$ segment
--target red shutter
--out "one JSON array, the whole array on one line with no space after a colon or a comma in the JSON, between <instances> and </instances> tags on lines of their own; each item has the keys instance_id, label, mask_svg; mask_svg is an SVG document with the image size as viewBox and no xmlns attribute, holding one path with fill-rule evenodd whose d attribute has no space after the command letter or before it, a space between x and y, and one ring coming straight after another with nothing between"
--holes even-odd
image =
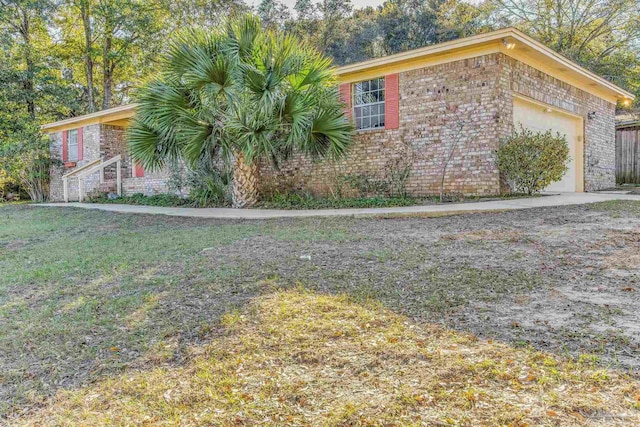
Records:
<instances>
[{"instance_id":1,"label":"red shutter","mask_svg":"<svg viewBox=\"0 0 640 427\"><path fill-rule=\"evenodd\" d=\"M339 86L340 97L342 102L346 104L346 109L345 113L350 119L351 117L351 83L344 83Z\"/></svg>"},{"instance_id":2,"label":"red shutter","mask_svg":"<svg viewBox=\"0 0 640 427\"><path fill-rule=\"evenodd\" d=\"M399 126L399 74L391 74L386 76L385 77L385 129L397 129Z\"/></svg>"},{"instance_id":3,"label":"red shutter","mask_svg":"<svg viewBox=\"0 0 640 427\"><path fill-rule=\"evenodd\" d=\"M134 162L134 177L144 177L144 172L145 174L144 168L140 163L136 162Z\"/></svg>"},{"instance_id":4,"label":"red shutter","mask_svg":"<svg viewBox=\"0 0 640 427\"><path fill-rule=\"evenodd\" d=\"M62 132L62 161L67 163L68 159L68 130L67 132L66 130Z\"/></svg>"},{"instance_id":5,"label":"red shutter","mask_svg":"<svg viewBox=\"0 0 640 427\"><path fill-rule=\"evenodd\" d=\"M83 160L83 127L79 127L77 131L77 135L78 155L78 160Z\"/></svg>"}]
</instances>

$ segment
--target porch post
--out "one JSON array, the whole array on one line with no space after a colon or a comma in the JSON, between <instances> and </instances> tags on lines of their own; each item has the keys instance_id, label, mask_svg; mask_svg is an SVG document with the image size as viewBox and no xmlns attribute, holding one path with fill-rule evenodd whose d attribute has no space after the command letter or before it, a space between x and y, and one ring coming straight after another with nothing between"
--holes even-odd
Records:
<instances>
[{"instance_id":1,"label":"porch post","mask_svg":"<svg viewBox=\"0 0 640 427\"><path fill-rule=\"evenodd\" d=\"M81 202L83 201L84 193L84 182L83 178L78 178L78 182L79 198L79 202Z\"/></svg>"},{"instance_id":2,"label":"porch post","mask_svg":"<svg viewBox=\"0 0 640 427\"><path fill-rule=\"evenodd\" d=\"M122 196L121 167L121 160L117 160L116 165L116 174L117 188L117 192L118 196Z\"/></svg>"},{"instance_id":3,"label":"porch post","mask_svg":"<svg viewBox=\"0 0 640 427\"><path fill-rule=\"evenodd\" d=\"M100 184L104 184L105 180L105 175L104 168L101 168L100 171ZM104 162L103 159L101 159L100 164L102 164Z\"/></svg>"},{"instance_id":4,"label":"porch post","mask_svg":"<svg viewBox=\"0 0 640 427\"><path fill-rule=\"evenodd\" d=\"M63 199L65 203L68 203L68 178L63 178Z\"/></svg>"}]
</instances>

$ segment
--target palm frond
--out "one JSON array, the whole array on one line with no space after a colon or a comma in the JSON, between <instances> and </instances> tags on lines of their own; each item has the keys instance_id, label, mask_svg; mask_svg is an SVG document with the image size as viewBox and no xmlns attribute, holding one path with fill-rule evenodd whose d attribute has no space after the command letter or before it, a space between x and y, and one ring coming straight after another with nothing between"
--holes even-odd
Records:
<instances>
[{"instance_id":1,"label":"palm frond","mask_svg":"<svg viewBox=\"0 0 640 427\"><path fill-rule=\"evenodd\" d=\"M338 158L344 155L347 151L350 145L352 138L353 126L345 115L343 110L339 108L332 108L328 107L319 109L313 120L310 138L302 142L300 149L314 157L327 157Z\"/></svg>"}]
</instances>

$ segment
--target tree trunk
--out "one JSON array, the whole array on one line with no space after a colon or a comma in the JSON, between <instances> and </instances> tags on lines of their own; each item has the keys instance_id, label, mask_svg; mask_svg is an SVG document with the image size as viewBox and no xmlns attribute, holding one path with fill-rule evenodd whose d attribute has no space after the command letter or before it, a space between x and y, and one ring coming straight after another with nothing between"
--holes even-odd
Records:
<instances>
[{"instance_id":1,"label":"tree trunk","mask_svg":"<svg viewBox=\"0 0 640 427\"><path fill-rule=\"evenodd\" d=\"M87 95L89 112L95 112L95 100L93 88L94 80L93 78L94 64L92 56L92 33L90 15L91 14L89 2L81 2L80 9L84 31L85 38L84 55L85 69L87 84Z\"/></svg>"},{"instance_id":2,"label":"tree trunk","mask_svg":"<svg viewBox=\"0 0 640 427\"><path fill-rule=\"evenodd\" d=\"M103 47L103 104L102 108L106 109L110 108L111 103L113 76L114 66L113 61L110 57L112 53L113 31L113 25L108 15L105 19L105 27Z\"/></svg>"},{"instance_id":3,"label":"tree trunk","mask_svg":"<svg viewBox=\"0 0 640 427\"><path fill-rule=\"evenodd\" d=\"M233 171L232 196L233 208L243 208L250 207L256 204L258 200L258 165L255 163L248 164L243 153L238 153L236 156L235 166Z\"/></svg>"},{"instance_id":4,"label":"tree trunk","mask_svg":"<svg viewBox=\"0 0 640 427\"><path fill-rule=\"evenodd\" d=\"M23 83L23 87L28 94L26 103L27 105L27 110L31 118L35 120L36 116L35 101L35 86L34 81L35 77L35 66L33 58L32 46L30 36L30 17L25 7L22 11L21 17L20 30L25 46L24 54L26 66L26 77Z\"/></svg>"}]
</instances>

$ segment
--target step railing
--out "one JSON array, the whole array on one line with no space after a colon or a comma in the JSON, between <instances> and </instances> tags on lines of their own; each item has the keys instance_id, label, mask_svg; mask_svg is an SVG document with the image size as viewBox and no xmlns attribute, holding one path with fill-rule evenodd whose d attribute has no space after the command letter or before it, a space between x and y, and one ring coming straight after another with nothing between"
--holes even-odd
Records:
<instances>
[{"instance_id":1,"label":"step railing","mask_svg":"<svg viewBox=\"0 0 640 427\"><path fill-rule=\"evenodd\" d=\"M69 173L62 176L63 182L63 194L65 203L69 201L69 178L77 177L78 183L79 202L83 201L85 195L84 184L84 178L100 171L100 183L104 183L104 169L109 166L116 164L116 185L117 193L120 197L122 194L122 185L121 168L122 156L118 155L106 161L99 159L91 162Z\"/></svg>"}]
</instances>

